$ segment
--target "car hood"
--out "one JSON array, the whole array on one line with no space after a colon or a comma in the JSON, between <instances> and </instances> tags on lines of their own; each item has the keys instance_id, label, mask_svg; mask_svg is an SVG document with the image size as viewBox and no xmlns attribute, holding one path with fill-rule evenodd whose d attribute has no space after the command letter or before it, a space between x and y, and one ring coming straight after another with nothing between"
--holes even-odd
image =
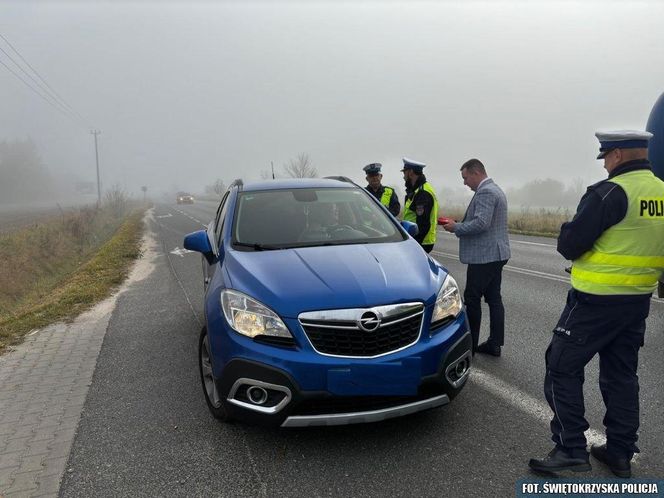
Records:
<instances>
[{"instance_id":1,"label":"car hood","mask_svg":"<svg viewBox=\"0 0 664 498\"><path fill-rule=\"evenodd\" d=\"M410 239L402 242L297 248L280 250L248 252L231 250L226 253L224 264L230 279L230 286L259 300L283 317L296 318L300 312L328 309L366 307L395 303L421 301L428 304L433 301L447 274L446 270L427 255L414 240Z\"/></svg>"}]
</instances>

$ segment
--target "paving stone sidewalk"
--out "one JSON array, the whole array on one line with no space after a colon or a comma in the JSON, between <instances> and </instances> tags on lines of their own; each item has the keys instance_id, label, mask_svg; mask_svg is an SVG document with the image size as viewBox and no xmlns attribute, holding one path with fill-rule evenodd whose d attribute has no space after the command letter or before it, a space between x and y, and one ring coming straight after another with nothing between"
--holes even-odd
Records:
<instances>
[{"instance_id":1,"label":"paving stone sidewalk","mask_svg":"<svg viewBox=\"0 0 664 498\"><path fill-rule=\"evenodd\" d=\"M0 497L57 496L61 479L63 475L89 387L116 297L111 297L70 324L55 324L26 337L25 342L0 358Z\"/></svg>"}]
</instances>

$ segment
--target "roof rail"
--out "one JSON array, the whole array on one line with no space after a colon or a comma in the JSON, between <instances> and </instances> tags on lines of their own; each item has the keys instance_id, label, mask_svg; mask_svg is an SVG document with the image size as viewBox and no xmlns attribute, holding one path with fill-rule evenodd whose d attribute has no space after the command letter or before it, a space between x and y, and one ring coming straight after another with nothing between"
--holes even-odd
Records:
<instances>
[{"instance_id":1,"label":"roof rail","mask_svg":"<svg viewBox=\"0 0 664 498\"><path fill-rule=\"evenodd\" d=\"M239 179L234 180L229 187L230 188L238 186L239 190L242 190L243 185L243 181L241 178L237 178Z\"/></svg>"}]
</instances>

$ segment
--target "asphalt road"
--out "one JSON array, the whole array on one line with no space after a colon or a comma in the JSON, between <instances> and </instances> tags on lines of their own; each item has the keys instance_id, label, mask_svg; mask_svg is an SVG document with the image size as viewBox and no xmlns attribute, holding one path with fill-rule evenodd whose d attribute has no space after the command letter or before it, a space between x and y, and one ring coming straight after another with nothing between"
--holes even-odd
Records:
<instances>
[{"instance_id":1,"label":"asphalt road","mask_svg":"<svg viewBox=\"0 0 664 498\"><path fill-rule=\"evenodd\" d=\"M217 206L202 202L191 205L157 205L153 227L161 250L152 274L120 297L109 326L61 488L61 496L273 496L277 495L320 496L513 496L517 479L536 477L527 470L528 458L544 456L551 447L548 428L549 412L542 393L545 350L569 288L562 258L555 252L555 240L530 237L512 237L513 256L504 272L503 293L506 310L506 342L501 359L476 355L473 374L465 390L445 408L377 424L296 430L271 429L217 422L207 411L197 371L197 340L202 321L202 283L199 254L180 255L170 252L182 247L183 236L209 222ZM664 477L664 392L659 386L664 375L664 302L653 300L646 341L640 357L641 407L640 454L634 466L635 477ZM586 408L593 441L602 436L603 406L597 385L597 360L586 371ZM464 285L466 268L456 258L458 247L455 237L442 233L433 255ZM581 477L613 477L595 461L593 471Z\"/></svg>"}]
</instances>

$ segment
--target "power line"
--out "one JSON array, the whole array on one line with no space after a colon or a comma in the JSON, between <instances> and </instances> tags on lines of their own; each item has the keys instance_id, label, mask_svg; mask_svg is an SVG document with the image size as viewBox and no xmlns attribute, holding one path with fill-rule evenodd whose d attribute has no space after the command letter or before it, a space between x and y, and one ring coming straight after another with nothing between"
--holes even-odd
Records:
<instances>
[{"instance_id":1,"label":"power line","mask_svg":"<svg viewBox=\"0 0 664 498\"><path fill-rule=\"evenodd\" d=\"M10 67L1 60L0 59L0 64L1 64L16 77L20 80L29 88L46 102L50 105L55 109L61 112L74 121L76 121L72 115L66 113L62 108L58 107L50 100L32 86L24 79Z\"/></svg>"},{"instance_id":2,"label":"power line","mask_svg":"<svg viewBox=\"0 0 664 498\"><path fill-rule=\"evenodd\" d=\"M43 95L49 98L51 102L62 107L62 104L57 101L53 96L49 94L48 90L43 87L32 75L25 71L25 69L20 66L1 46L0 48L0 52L4 53L15 66L33 81L34 85L35 84L44 91L44 93L40 92ZM63 107L63 111L67 109Z\"/></svg>"},{"instance_id":3,"label":"power line","mask_svg":"<svg viewBox=\"0 0 664 498\"><path fill-rule=\"evenodd\" d=\"M48 90L19 64L14 58L1 47L0 49L9 59L13 64L33 81L43 92L43 93L30 84L19 74L0 59L0 63L10 72L44 100L57 110L61 112L74 121L79 121L87 127L92 127L87 121L58 95L22 56L11 44L4 36L0 34L3 39L44 83L51 91ZM59 99L54 97L55 94Z\"/></svg>"},{"instance_id":4,"label":"power line","mask_svg":"<svg viewBox=\"0 0 664 498\"><path fill-rule=\"evenodd\" d=\"M51 93L53 95L65 106L74 113L89 126L91 126L89 122L79 113L63 98L55 91L41 75L22 55L13 45L7 38L0 33L0 38L2 38L6 43L45 85ZM26 71L26 74L30 75Z\"/></svg>"}]
</instances>

